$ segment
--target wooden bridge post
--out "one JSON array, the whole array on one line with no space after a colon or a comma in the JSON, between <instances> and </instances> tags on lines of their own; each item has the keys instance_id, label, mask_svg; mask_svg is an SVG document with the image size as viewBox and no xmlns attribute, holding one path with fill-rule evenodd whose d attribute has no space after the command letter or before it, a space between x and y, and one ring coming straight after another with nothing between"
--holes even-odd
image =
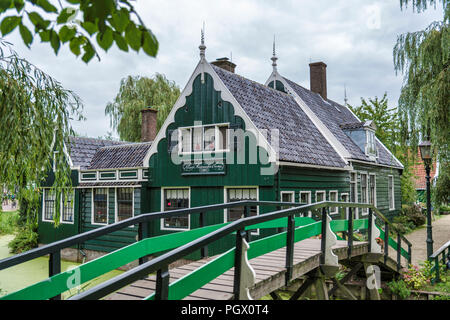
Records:
<instances>
[{"instance_id":1,"label":"wooden bridge post","mask_svg":"<svg viewBox=\"0 0 450 320\"><path fill-rule=\"evenodd\" d=\"M156 283L155 300L168 300L169 286L170 275L168 269L167 265L166 267L158 270L157 272Z\"/></svg>"},{"instance_id":2,"label":"wooden bridge post","mask_svg":"<svg viewBox=\"0 0 450 320\"><path fill-rule=\"evenodd\" d=\"M294 215L289 215L288 218L287 243L286 241L286 269L285 282L286 286L288 285L290 280L292 279L293 271L294 246L294 241L295 223L295 219Z\"/></svg>"},{"instance_id":3,"label":"wooden bridge post","mask_svg":"<svg viewBox=\"0 0 450 320\"><path fill-rule=\"evenodd\" d=\"M61 273L61 259L60 250L50 253L49 258L49 277L51 277L57 274ZM50 299L53 300L61 300L61 296L60 294Z\"/></svg>"},{"instance_id":4,"label":"wooden bridge post","mask_svg":"<svg viewBox=\"0 0 450 320\"><path fill-rule=\"evenodd\" d=\"M350 260L352 254L353 240L353 212L352 208L348 208L349 215L348 218L348 228L347 237L348 253L347 255Z\"/></svg>"},{"instance_id":5,"label":"wooden bridge post","mask_svg":"<svg viewBox=\"0 0 450 320\"><path fill-rule=\"evenodd\" d=\"M389 226L388 222L385 222L385 226L384 247L384 263L386 264L388 259L389 249Z\"/></svg>"},{"instance_id":6,"label":"wooden bridge post","mask_svg":"<svg viewBox=\"0 0 450 320\"><path fill-rule=\"evenodd\" d=\"M204 212L200 212L199 217L199 224L200 228L205 226L205 214ZM200 251L202 259L208 257L208 246L203 246Z\"/></svg>"},{"instance_id":7,"label":"wooden bridge post","mask_svg":"<svg viewBox=\"0 0 450 320\"><path fill-rule=\"evenodd\" d=\"M149 233L148 222L140 222L138 226L138 241L141 241L149 237ZM144 257L139 258L139 265L141 265L148 261L148 257L146 256L142 256Z\"/></svg>"}]
</instances>

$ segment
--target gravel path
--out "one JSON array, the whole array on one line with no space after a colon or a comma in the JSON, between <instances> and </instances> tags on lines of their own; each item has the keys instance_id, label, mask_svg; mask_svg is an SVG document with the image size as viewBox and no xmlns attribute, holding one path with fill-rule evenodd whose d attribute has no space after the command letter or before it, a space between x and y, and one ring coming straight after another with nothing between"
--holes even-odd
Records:
<instances>
[{"instance_id":1,"label":"gravel path","mask_svg":"<svg viewBox=\"0 0 450 320\"><path fill-rule=\"evenodd\" d=\"M412 263L415 265L419 265L419 262L426 260L426 248L427 228L423 226L422 228L411 233L405 236L412 244ZM448 241L450 240L450 215L446 215L437 220L433 221L432 224L433 251L435 251Z\"/></svg>"}]
</instances>

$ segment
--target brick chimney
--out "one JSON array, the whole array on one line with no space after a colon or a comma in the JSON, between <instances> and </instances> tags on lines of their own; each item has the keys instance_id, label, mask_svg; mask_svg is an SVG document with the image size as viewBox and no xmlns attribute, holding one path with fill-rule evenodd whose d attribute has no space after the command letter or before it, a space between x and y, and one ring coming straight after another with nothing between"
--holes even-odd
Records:
<instances>
[{"instance_id":1,"label":"brick chimney","mask_svg":"<svg viewBox=\"0 0 450 320\"><path fill-rule=\"evenodd\" d=\"M327 88L326 73L326 69L327 65L325 63L321 62L314 62L316 63L311 63L309 64L310 68L310 90L321 95L324 100L327 100Z\"/></svg>"},{"instance_id":2,"label":"brick chimney","mask_svg":"<svg viewBox=\"0 0 450 320\"><path fill-rule=\"evenodd\" d=\"M153 109L151 107L141 110L142 117L141 136L141 142L149 142L154 140L157 134L157 110Z\"/></svg>"},{"instance_id":3,"label":"brick chimney","mask_svg":"<svg viewBox=\"0 0 450 320\"><path fill-rule=\"evenodd\" d=\"M236 64L235 64L227 59L229 58L223 57L225 58L221 58L215 59L217 60L210 63L214 65L215 65L230 72L235 73L235 70Z\"/></svg>"}]
</instances>

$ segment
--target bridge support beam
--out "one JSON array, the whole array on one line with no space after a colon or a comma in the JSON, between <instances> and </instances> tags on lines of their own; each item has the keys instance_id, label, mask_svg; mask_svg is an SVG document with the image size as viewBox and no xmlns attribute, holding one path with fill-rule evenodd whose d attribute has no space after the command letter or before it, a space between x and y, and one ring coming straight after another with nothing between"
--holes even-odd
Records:
<instances>
[{"instance_id":1,"label":"bridge support beam","mask_svg":"<svg viewBox=\"0 0 450 320\"><path fill-rule=\"evenodd\" d=\"M333 287L328 292L329 297L333 296L337 289L342 289L343 285L344 284L354 276L360 269L363 265L362 263L358 263L339 281L338 279L334 278L333 281ZM354 298L353 294L352 295Z\"/></svg>"}]
</instances>

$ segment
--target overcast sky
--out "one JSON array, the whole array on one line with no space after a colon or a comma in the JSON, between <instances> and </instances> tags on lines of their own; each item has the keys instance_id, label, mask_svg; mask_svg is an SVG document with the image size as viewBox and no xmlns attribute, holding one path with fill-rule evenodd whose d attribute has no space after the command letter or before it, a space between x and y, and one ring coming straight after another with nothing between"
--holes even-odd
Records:
<instances>
[{"instance_id":1,"label":"overcast sky","mask_svg":"<svg viewBox=\"0 0 450 320\"><path fill-rule=\"evenodd\" d=\"M435 20L442 20L442 8L430 9L421 14L413 13L412 9L401 11L398 0L362 0L268 1L232 0L222 1L204 0L189 1L137 0L136 10L158 39L160 46L157 58L152 58L142 53L125 53L113 47L106 53L101 50L101 61L94 59L87 65L70 53L69 48L63 47L56 57L48 44L39 44L39 37L35 38L30 50L24 46L17 30L5 38L15 44L15 50L22 56L62 83L64 87L77 93L84 102L84 114L87 120L83 122L73 122L73 127L79 134L92 137L105 136L110 129L108 117L104 115L104 108L117 94L121 79L129 75L152 76L157 72L165 75L183 89L199 59L200 30L204 21L206 26L206 56L209 61L232 55L233 62L237 64L236 73L263 84L272 71L270 58L272 54L272 42L275 34L279 73L309 89L309 63L319 61L327 63L328 97L340 103L344 101L344 84L347 89L348 103L358 105L361 97L381 97L387 91L390 107L396 107L403 77L394 73L392 52L398 35L404 32L422 30Z\"/></svg>"}]
</instances>

